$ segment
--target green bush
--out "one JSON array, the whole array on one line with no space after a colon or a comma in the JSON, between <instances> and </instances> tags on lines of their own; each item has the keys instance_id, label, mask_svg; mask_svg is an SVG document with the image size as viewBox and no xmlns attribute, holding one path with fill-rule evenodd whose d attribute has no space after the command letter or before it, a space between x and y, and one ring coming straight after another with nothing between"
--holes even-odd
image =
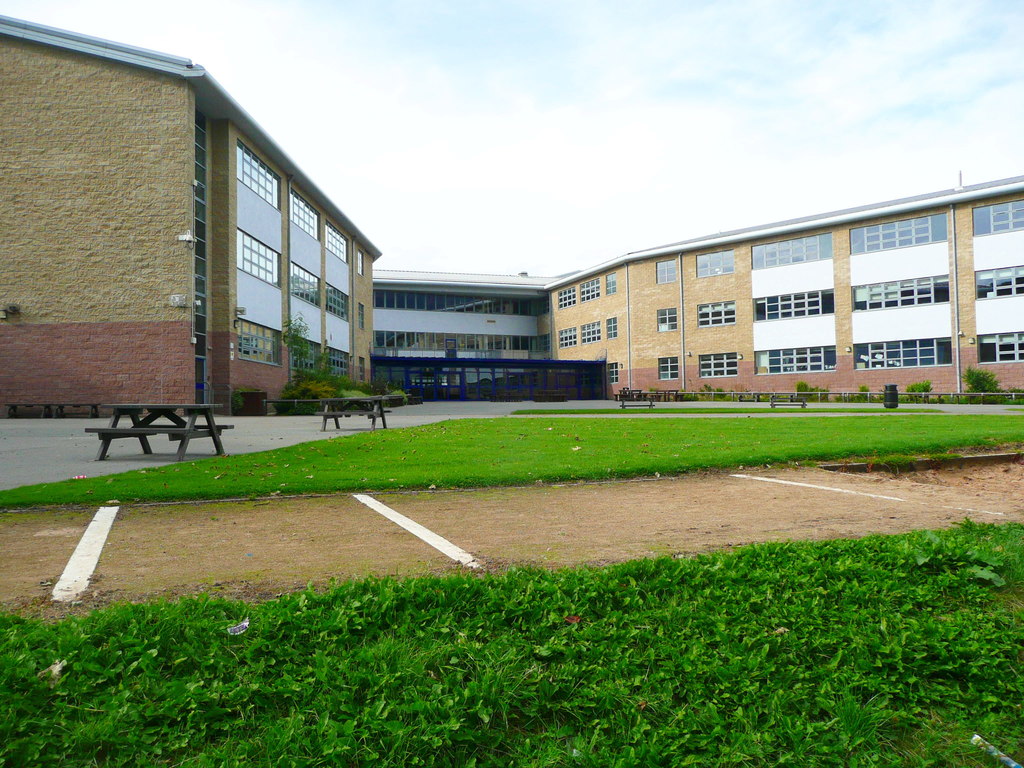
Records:
<instances>
[{"instance_id":1,"label":"green bush","mask_svg":"<svg viewBox=\"0 0 1024 768\"><path fill-rule=\"evenodd\" d=\"M912 383L906 386L906 392L911 393L928 393L932 391L932 383L929 379L924 381Z\"/></svg>"},{"instance_id":2,"label":"green bush","mask_svg":"<svg viewBox=\"0 0 1024 768\"><path fill-rule=\"evenodd\" d=\"M291 382L283 388L280 395L280 399L313 400L340 396L335 386L329 382L320 381L315 378L303 378ZM319 405L315 403L298 404L284 403L277 403L276 408L278 415L309 415L315 413Z\"/></svg>"},{"instance_id":3,"label":"green bush","mask_svg":"<svg viewBox=\"0 0 1024 768\"><path fill-rule=\"evenodd\" d=\"M964 372L962 377L965 384L967 392L991 393L1000 391L1000 386L997 378L993 372L972 367L968 367Z\"/></svg>"}]
</instances>

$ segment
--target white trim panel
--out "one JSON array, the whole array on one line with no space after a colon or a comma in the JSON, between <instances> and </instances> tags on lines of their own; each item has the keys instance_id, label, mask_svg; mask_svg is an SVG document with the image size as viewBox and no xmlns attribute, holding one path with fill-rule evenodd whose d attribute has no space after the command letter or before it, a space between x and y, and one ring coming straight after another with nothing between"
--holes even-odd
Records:
<instances>
[{"instance_id":1,"label":"white trim panel","mask_svg":"<svg viewBox=\"0 0 1024 768\"><path fill-rule=\"evenodd\" d=\"M975 271L999 268L1024 264L1024 230L1013 231L973 238L974 266Z\"/></svg>"},{"instance_id":2,"label":"white trim panel","mask_svg":"<svg viewBox=\"0 0 1024 768\"><path fill-rule=\"evenodd\" d=\"M888 282L921 277L949 274L949 245L947 240L942 242L854 255L850 255L851 282L852 286Z\"/></svg>"},{"instance_id":3,"label":"white trim panel","mask_svg":"<svg viewBox=\"0 0 1024 768\"><path fill-rule=\"evenodd\" d=\"M349 322L345 321L331 313L327 313L326 317L327 329L327 337L326 342L328 346L347 352L351 353L351 346L350 341L351 335ZM350 305L350 312L353 310Z\"/></svg>"},{"instance_id":4,"label":"white trim panel","mask_svg":"<svg viewBox=\"0 0 1024 768\"><path fill-rule=\"evenodd\" d=\"M350 288L349 265L328 250L326 260L326 281L346 294L350 294Z\"/></svg>"},{"instance_id":5,"label":"white trim panel","mask_svg":"<svg viewBox=\"0 0 1024 768\"><path fill-rule=\"evenodd\" d=\"M321 245L319 241L312 237L304 230L293 223L289 223L290 229L289 257L291 261L297 264L318 277L322 276L321 265Z\"/></svg>"},{"instance_id":6,"label":"white trim panel","mask_svg":"<svg viewBox=\"0 0 1024 768\"><path fill-rule=\"evenodd\" d=\"M282 253L282 241L281 212L258 195L240 181L237 181L237 227L279 253Z\"/></svg>"},{"instance_id":7,"label":"white trim panel","mask_svg":"<svg viewBox=\"0 0 1024 768\"><path fill-rule=\"evenodd\" d=\"M754 322L754 350L782 349L819 346L834 346L836 342L834 315L823 315L814 317Z\"/></svg>"},{"instance_id":8,"label":"white trim panel","mask_svg":"<svg viewBox=\"0 0 1024 768\"><path fill-rule=\"evenodd\" d=\"M384 309L376 308L373 312L374 330L409 331L503 335L538 336L537 318L528 316L514 315L498 315L478 313L465 313ZM604 321L602 317L602 331L604 326Z\"/></svg>"},{"instance_id":9,"label":"white trim panel","mask_svg":"<svg viewBox=\"0 0 1024 768\"><path fill-rule=\"evenodd\" d=\"M782 295L801 292L834 288L833 259L761 269L752 271L752 297L760 297Z\"/></svg>"},{"instance_id":10,"label":"white trim panel","mask_svg":"<svg viewBox=\"0 0 1024 768\"><path fill-rule=\"evenodd\" d=\"M293 316L298 316L305 322L309 329L309 334L306 338L310 341L317 343L321 343L321 319L320 308L315 306L304 300L293 296L291 304L291 311Z\"/></svg>"},{"instance_id":11,"label":"white trim panel","mask_svg":"<svg viewBox=\"0 0 1024 768\"><path fill-rule=\"evenodd\" d=\"M947 303L865 311L852 313L852 331L853 343L861 343L932 338L944 338L951 337L951 305Z\"/></svg>"},{"instance_id":12,"label":"white trim panel","mask_svg":"<svg viewBox=\"0 0 1024 768\"><path fill-rule=\"evenodd\" d=\"M985 334L1017 332L1024 328L1024 296L1011 296L976 301L976 334Z\"/></svg>"},{"instance_id":13,"label":"white trim panel","mask_svg":"<svg viewBox=\"0 0 1024 768\"><path fill-rule=\"evenodd\" d=\"M236 270L237 278L237 305L246 307L246 313L242 319L279 331L283 329L282 320L282 293L280 289L241 270Z\"/></svg>"}]
</instances>

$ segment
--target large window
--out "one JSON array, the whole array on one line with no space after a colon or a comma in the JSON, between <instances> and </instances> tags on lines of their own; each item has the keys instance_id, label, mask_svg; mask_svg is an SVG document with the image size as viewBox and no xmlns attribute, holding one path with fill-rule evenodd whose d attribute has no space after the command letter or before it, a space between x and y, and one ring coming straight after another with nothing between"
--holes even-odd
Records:
<instances>
[{"instance_id":1,"label":"large window","mask_svg":"<svg viewBox=\"0 0 1024 768\"><path fill-rule=\"evenodd\" d=\"M318 231L319 227L319 215L309 203L293 191L290 197L290 220L315 239L319 239Z\"/></svg>"},{"instance_id":2,"label":"large window","mask_svg":"<svg viewBox=\"0 0 1024 768\"><path fill-rule=\"evenodd\" d=\"M241 230L237 230L237 264L239 269L274 285L279 285L279 272L280 254Z\"/></svg>"},{"instance_id":3,"label":"large window","mask_svg":"<svg viewBox=\"0 0 1024 768\"><path fill-rule=\"evenodd\" d=\"M755 321L772 320L830 314L834 314L834 291L830 290L797 293L786 295L766 297L755 299Z\"/></svg>"},{"instance_id":4,"label":"large window","mask_svg":"<svg viewBox=\"0 0 1024 768\"><path fill-rule=\"evenodd\" d=\"M580 283L580 295L579 293L580 302L585 302L599 298L601 294L600 283L600 278L596 278L591 280Z\"/></svg>"},{"instance_id":5,"label":"large window","mask_svg":"<svg viewBox=\"0 0 1024 768\"><path fill-rule=\"evenodd\" d=\"M580 340L582 344L597 342L601 340L601 322L595 322L584 324L580 326Z\"/></svg>"},{"instance_id":6,"label":"large window","mask_svg":"<svg viewBox=\"0 0 1024 768\"><path fill-rule=\"evenodd\" d=\"M704 327L735 324L736 320L736 306L735 301L722 302L703 304L699 304L697 308L698 316L698 327Z\"/></svg>"},{"instance_id":7,"label":"large window","mask_svg":"<svg viewBox=\"0 0 1024 768\"><path fill-rule=\"evenodd\" d=\"M387 354L389 350L416 350L426 352L440 352L447 349L447 342L454 340L456 349L469 351L494 352L510 351L519 352L548 352L547 345L548 337L499 335L495 334L470 334L443 332L403 331L374 331L374 344L377 354Z\"/></svg>"},{"instance_id":8,"label":"large window","mask_svg":"<svg viewBox=\"0 0 1024 768\"><path fill-rule=\"evenodd\" d=\"M605 289L606 295L611 295L617 293L617 273L609 273L605 279Z\"/></svg>"},{"instance_id":9,"label":"large window","mask_svg":"<svg viewBox=\"0 0 1024 768\"><path fill-rule=\"evenodd\" d=\"M276 364L280 364L280 332L272 329L239 319L237 323L238 334L237 338L238 354L240 359Z\"/></svg>"},{"instance_id":10,"label":"large window","mask_svg":"<svg viewBox=\"0 0 1024 768\"><path fill-rule=\"evenodd\" d=\"M1024 295L1024 265L976 272L976 298L981 299L1020 295Z\"/></svg>"},{"instance_id":11,"label":"large window","mask_svg":"<svg viewBox=\"0 0 1024 768\"><path fill-rule=\"evenodd\" d=\"M984 335L978 337L979 351L979 361L983 363L1004 362L1024 362L1024 331L1004 334Z\"/></svg>"},{"instance_id":12,"label":"large window","mask_svg":"<svg viewBox=\"0 0 1024 768\"><path fill-rule=\"evenodd\" d=\"M951 364L951 338L924 339L878 342L854 345L854 353L855 369L914 367L946 365Z\"/></svg>"},{"instance_id":13,"label":"large window","mask_svg":"<svg viewBox=\"0 0 1024 768\"><path fill-rule=\"evenodd\" d=\"M344 292L328 283L326 286L326 311L344 320L348 321L348 313L349 297Z\"/></svg>"},{"instance_id":14,"label":"large window","mask_svg":"<svg viewBox=\"0 0 1024 768\"><path fill-rule=\"evenodd\" d=\"M679 379L679 359L677 356L658 358L659 374L659 380Z\"/></svg>"},{"instance_id":15,"label":"large window","mask_svg":"<svg viewBox=\"0 0 1024 768\"><path fill-rule=\"evenodd\" d=\"M315 275L293 262L290 269L290 291L292 295L315 305L320 306L319 283L319 278Z\"/></svg>"},{"instance_id":16,"label":"large window","mask_svg":"<svg viewBox=\"0 0 1024 768\"><path fill-rule=\"evenodd\" d=\"M350 358L348 353L331 347L327 347L326 352L330 372L336 375L342 375L347 376L349 372Z\"/></svg>"},{"instance_id":17,"label":"large window","mask_svg":"<svg viewBox=\"0 0 1024 768\"><path fill-rule=\"evenodd\" d=\"M396 309L426 311L538 316L548 312L547 300L543 298L531 299L502 298L473 295L434 293L377 289L374 292L374 307L381 309Z\"/></svg>"},{"instance_id":18,"label":"large window","mask_svg":"<svg viewBox=\"0 0 1024 768\"><path fill-rule=\"evenodd\" d=\"M656 263L656 281L658 284L671 283L676 281L676 260L662 261Z\"/></svg>"},{"instance_id":19,"label":"large window","mask_svg":"<svg viewBox=\"0 0 1024 768\"><path fill-rule=\"evenodd\" d=\"M571 327L573 328L562 329L558 331L559 347L562 348L576 346L577 342L577 327Z\"/></svg>"},{"instance_id":20,"label":"large window","mask_svg":"<svg viewBox=\"0 0 1024 768\"><path fill-rule=\"evenodd\" d=\"M608 376L608 380L610 384L619 384L620 368L620 364L617 362L611 362L607 364Z\"/></svg>"},{"instance_id":21,"label":"large window","mask_svg":"<svg viewBox=\"0 0 1024 768\"><path fill-rule=\"evenodd\" d=\"M854 310L867 310L949 302L949 280L948 275L937 276L874 284L855 286L853 290Z\"/></svg>"},{"instance_id":22,"label":"large window","mask_svg":"<svg viewBox=\"0 0 1024 768\"><path fill-rule=\"evenodd\" d=\"M704 277L734 273L734 250L727 250L708 254L697 255L696 260L696 267L697 277Z\"/></svg>"},{"instance_id":23,"label":"large window","mask_svg":"<svg viewBox=\"0 0 1024 768\"><path fill-rule=\"evenodd\" d=\"M657 326L659 332L674 331L678 329L678 320L676 308L657 309Z\"/></svg>"},{"instance_id":24,"label":"large window","mask_svg":"<svg viewBox=\"0 0 1024 768\"><path fill-rule=\"evenodd\" d=\"M836 350L835 346L796 348L756 351L755 355L757 374L777 374L810 372L835 370L836 364Z\"/></svg>"},{"instance_id":25,"label":"large window","mask_svg":"<svg viewBox=\"0 0 1024 768\"><path fill-rule=\"evenodd\" d=\"M738 375L738 353L718 353L720 354L699 355L699 376L704 378L730 376L734 376Z\"/></svg>"},{"instance_id":26,"label":"large window","mask_svg":"<svg viewBox=\"0 0 1024 768\"><path fill-rule=\"evenodd\" d=\"M947 219L945 213L858 228L850 229L851 253L855 254L887 250L943 241L947 240Z\"/></svg>"},{"instance_id":27,"label":"large window","mask_svg":"<svg viewBox=\"0 0 1024 768\"><path fill-rule=\"evenodd\" d=\"M237 178L261 197L276 208L279 207L279 191L280 179L274 172L253 153L239 141L237 147Z\"/></svg>"},{"instance_id":28,"label":"large window","mask_svg":"<svg viewBox=\"0 0 1024 768\"><path fill-rule=\"evenodd\" d=\"M573 287L563 289L558 292L558 308L561 309L576 305L576 289L574 285Z\"/></svg>"},{"instance_id":29,"label":"large window","mask_svg":"<svg viewBox=\"0 0 1024 768\"><path fill-rule=\"evenodd\" d=\"M618 334L617 323L617 317L612 317L606 319L606 338L610 340L617 338Z\"/></svg>"},{"instance_id":30,"label":"large window","mask_svg":"<svg viewBox=\"0 0 1024 768\"><path fill-rule=\"evenodd\" d=\"M325 228L327 250L334 254L344 262L347 262L347 240L335 227L328 222Z\"/></svg>"},{"instance_id":31,"label":"large window","mask_svg":"<svg viewBox=\"0 0 1024 768\"><path fill-rule=\"evenodd\" d=\"M1024 229L1024 200L1019 200L974 209L974 235L978 236L1015 230Z\"/></svg>"},{"instance_id":32,"label":"large window","mask_svg":"<svg viewBox=\"0 0 1024 768\"><path fill-rule=\"evenodd\" d=\"M365 329L365 307L362 302L357 303L357 309L358 327L361 331Z\"/></svg>"},{"instance_id":33,"label":"large window","mask_svg":"<svg viewBox=\"0 0 1024 768\"><path fill-rule=\"evenodd\" d=\"M829 232L824 234L806 237L754 246L752 250L752 269L761 269L784 265L832 259L832 236Z\"/></svg>"},{"instance_id":34,"label":"large window","mask_svg":"<svg viewBox=\"0 0 1024 768\"><path fill-rule=\"evenodd\" d=\"M364 267L365 255L363 251L357 249L357 275L364 275Z\"/></svg>"}]
</instances>

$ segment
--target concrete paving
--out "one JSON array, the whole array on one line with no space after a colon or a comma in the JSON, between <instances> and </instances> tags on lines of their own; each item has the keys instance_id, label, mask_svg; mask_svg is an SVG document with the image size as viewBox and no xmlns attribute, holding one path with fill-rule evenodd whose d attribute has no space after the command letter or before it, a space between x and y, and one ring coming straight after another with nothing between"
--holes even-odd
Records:
<instances>
[{"instance_id":1,"label":"concrete paving","mask_svg":"<svg viewBox=\"0 0 1024 768\"><path fill-rule=\"evenodd\" d=\"M99 446L97 436L83 432L86 427L107 424L107 418L94 419L69 417L62 419L21 418L0 418L0 489L63 480L79 475L98 476L174 463L174 444L168 444L161 435L150 439L155 454L143 455L136 440L119 440L112 443L108 459L102 462L93 461ZM316 416L280 416L258 417L218 416L218 422L235 426L222 437L228 454L252 453L322 439L334 439L367 431L369 423L365 418L356 416L342 421L342 429L320 432L321 419ZM568 408L591 409L616 407L616 403L607 401L573 401L568 403L545 403L435 402L397 408L388 416L389 428L411 427L459 418L490 418L506 416L520 408L554 410ZM729 412L742 408L762 408L767 414L772 413L766 403L658 403L654 409L654 418L687 418L667 413L659 416L658 410L716 407L721 410L721 417L737 417L742 414ZM926 406L943 412L1024 415L1024 404L1016 406ZM191 444L186 460L202 459L213 455L212 441L198 440ZM851 409L875 408L882 410L880 405L852 404L831 404L826 406L838 416ZM788 408L786 416L813 416L798 408ZM901 406L907 411L915 406ZM636 409L624 413L637 414Z\"/></svg>"}]
</instances>

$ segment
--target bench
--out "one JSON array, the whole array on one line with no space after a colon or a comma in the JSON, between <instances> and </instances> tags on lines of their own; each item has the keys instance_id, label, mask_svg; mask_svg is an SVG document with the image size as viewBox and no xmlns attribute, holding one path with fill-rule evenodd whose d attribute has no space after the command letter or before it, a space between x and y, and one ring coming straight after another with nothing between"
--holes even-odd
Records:
<instances>
[{"instance_id":1,"label":"bench","mask_svg":"<svg viewBox=\"0 0 1024 768\"><path fill-rule=\"evenodd\" d=\"M233 429L233 425L216 425L212 431L208 426L184 427L165 427L161 426L133 427L102 427L86 428L84 432L97 434L101 441L101 446L96 459L98 461L105 459L111 441L116 439L129 438L138 438L144 454L153 454L147 437L157 435L166 434L171 442L178 441L182 443L178 451L178 461L182 459L189 440L196 438L210 438L215 430L218 436L226 429Z\"/></svg>"},{"instance_id":2,"label":"bench","mask_svg":"<svg viewBox=\"0 0 1024 768\"><path fill-rule=\"evenodd\" d=\"M90 418L98 418L100 404L96 403L49 403L6 403L8 418L17 418L17 408L42 408L41 418L65 418L65 408L88 408Z\"/></svg>"},{"instance_id":3,"label":"bench","mask_svg":"<svg viewBox=\"0 0 1024 768\"><path fill-rule=\"evenodd\" d=\"M339 418L346 417L350 417L354 415L364 415L371 420L371 430L375 430L377 417L381 418L386 429L386 421L383 415L393 412L389 409L361 408L341 411L323 411L318 414L322 416L322 424L321 431L326 431L328 419L334 420L336 430L340 428Z\"/></svg>"},{"instance_id":4,"label":"bench","mask_svg":"<svg viewBox=\"0 0 1024 768\"><path fill-rule=\"evenodd\" d=\"M807 407L807 399L798 395L788 394L772 394L770 397L770 407L773 408L777 406L786 406L791 405L803 408Z\"/></svg>"},{"instance_id":5,"label":"bench","mask_svg":"<svg viewBox=\"0 0 1024 768\"><path fill-rule=\"evenodd\" d=\"M631 407L647 407L653 409L654 405L654 400L620 400L620 408L624 409Z\"/></svg>"},{"instance_id":6,"label":"bench","mask_svg":"<svg viewBox=\"0 0 1024 768\"><path fill-rule=\"evenodd\" d=\"M760 402L760 395L755 393L751 393L753 394L739 395L737 398L738 401L743 402Z\"/></svg>"}]
</instances>

